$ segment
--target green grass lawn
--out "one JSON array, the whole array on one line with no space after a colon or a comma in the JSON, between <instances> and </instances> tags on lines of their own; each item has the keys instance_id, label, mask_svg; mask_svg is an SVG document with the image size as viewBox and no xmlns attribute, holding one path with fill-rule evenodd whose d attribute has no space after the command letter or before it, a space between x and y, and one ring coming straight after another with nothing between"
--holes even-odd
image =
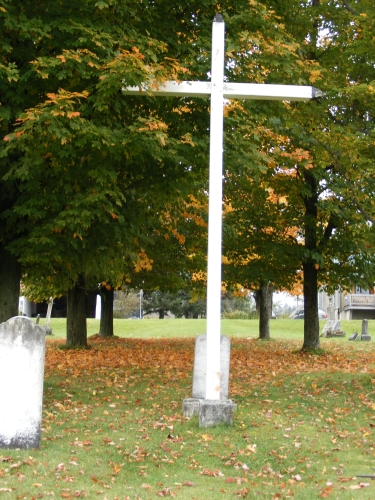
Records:
<instances>
[{"instance_id":1,"label":"green grass lawn","mask_svg":"<svg viewBox=\"0 0 375 500\"><path fill-rule=\"evenodd\" d=\"M301 353L303 321L277 320L271 323L273 342L257 342L257 321L235 320L223 321L223 332L232 336L230 396L238 405L233 425L200 430L196 417L188 420L181 412L183 398L191 397L194 336L204 331L204 320L115 320L115 332L120 338L105 340L97 338L98 321L89 320L89 350L65 350L58 347L65 337L65 320L52 320L55 337L49 337L47 343L41 448L37 450L0 450L0 499L79 498L110 500L148 500L163 497L187 500L236 499L296 499L307 500L325 498L343 500L375 498L375 482L357 475L375 473L375 348L372 342L350 342L346 339L321 339L325 354L320 356ZM349 335L353 328L360 331L360 322L341 322ZM374 335L372 322L369 333Z\"/></svg>"},{"instance_id":2,"label":"green grass lawn","mask_svg":"<svg viewBox=\"0 0 375 500\"><path fill-rule=\"evenodd\" d=\"M179 338L194 337L205 332L206 324L206 320L166 319L162 320L154 319L133 320L123 319L114 319L114 335L124 338ZM299 339L303 342L303 320L279 319L270 321L270 325L271 337L277 339ZM236 338L259 337L258 331L259 325L258 320L228 320L224 319L222 322L222 333L231 337ZM52 318L50 324L53 330L53 334L55 338L66 338L66 319ZM342 329L347 333L347 338L355 331L361 334L361 321L344 321L341 322ZM88 336L99 333L99 320L91 319L87 319ZM374 336L375 341L375 320L369 320L369 334ZM321 331L325 323L325 320L320 321ZM40 324L44 325L44 319L41 320Z\"/></svg>"}]
</instances>

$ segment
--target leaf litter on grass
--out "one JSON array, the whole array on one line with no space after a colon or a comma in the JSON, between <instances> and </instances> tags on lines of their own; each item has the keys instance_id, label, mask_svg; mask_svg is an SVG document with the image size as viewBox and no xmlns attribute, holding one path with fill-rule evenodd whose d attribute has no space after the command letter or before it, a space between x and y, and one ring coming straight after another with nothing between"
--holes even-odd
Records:
<instances>
[{"instance_id":1,"label":"leaf litter on grass","mask_svg":"<svg viewBox=\"0 0 375 500\"><path fill-rule=\"evenodd\" d=\"M155 340L117 339L104 340L96 336L89 338L90 350L60 350L56 341L49 340L47 344L42 446L38 452L8 450L0 457L0 492L11 493L17 498L47 498L51 492L62 498L91 497L112 499L170 497L191 499L226 498L353 498L372 498L371 481L356 479L355 474L372 473L375 449L373 430L375 423L374 369L375 353L371 345L364 346L333 342L326 345L327 352L320 356L296 352L299 343L282 341L263 343L252 340L232 340L230 394L239 405L233 428L199 429L196 420L183 417L181 411L183 397L190 397L194 346L194 339Z\"/></svg>"}]
</instances>

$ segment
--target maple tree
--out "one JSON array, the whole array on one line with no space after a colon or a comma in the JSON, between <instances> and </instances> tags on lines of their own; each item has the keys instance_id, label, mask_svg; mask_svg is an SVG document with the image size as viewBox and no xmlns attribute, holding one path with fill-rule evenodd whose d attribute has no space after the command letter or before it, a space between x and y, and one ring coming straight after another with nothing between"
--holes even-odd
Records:
<instances>
[{"instance_id":1,"label":"maple tree","mask_svg":"<svg viewBox=\"0 0 375 500\"><path fill-rule=\"evenodd\" d=\"M114 289L112 285L103 282L100 288L101 304L101 310L100 323L99 336L104 337L113 337L113 329L114 307Z\"/></svg>"},{"instance_id":2,"label":"maple tree","mask_svg":"<svg viewBox=\"0 0 375 500\"><path fill-rule=\"evenodd\" d=\"M136 267L129 279L133 287L141 288L145 291L144 300L145 314L158 313L160 319L164 319L164 314L169 310L177 317L201 314L206 310L199 296L204 294L202 281L194 282L194 275L206 267L207 227L207 196L201 189L194 195L189 195L187 199L174 200L173 205L165 206L158 212L159 218L159 226L150 225L149 230L150 237L146 249L148 261Z\"/></svg>"},{"instance_id":3,"label":"maple tree","mask_svg":"<svg viewBox=\"0 0 375 500\"><path fill-rule=\"evenodd\" d=\"M13 232L2 239L9 254L18 257L26 272L25 279L34 289L37 296L68 292L68 315L75 311L72 323L68 328L68 343L85 345L86 338L82 306L84 293L104 276L124 275L122 261L136 265L142 245L142 227L158 197L179 196L188 180L194 186L193 177L200 166L197 161L193 172L184 166L184 157L191 144L182 126L166 140L168 126L155 114L156 104L151 101L137 108L120 95L121 84L137 84L149 78L177 78L179 65L165 55L166 44L136 30L135 18L129 19L128 2L113 5L93 2L70 2L64 17L62 5L45 8L41 3L36 11L30 2L4 2L1 12L8 43L3 46L3 85L5 97L2 102L2 126L6 133L2 148L4 182L15 185L14 196L2 216ZM165 112L176 122L171 100ZM24 43L26 50L17 53L16 44ZM28 96L22 101L13 98L15 94ZM16 119L17 127L12 132L12 124ZM17 18L21 11L21 24Z\"/></svg>"},{"instance_id":4,"label":"maple tree","mask_svg":"<svg viewBox=\"0 0 375 500\"><path fill-rule=\"evenodd\" d=\"M144 225L153 204L184 197L206 187L208 100L185 98L125 97L120 94L121 82L131 86L146 81L161 82L167 79L209 79L212 18L221 9L227 25L225 73L229 81L316 84L326 91L326 97L313 105L267 102L231 103L227 108L225 148L226 183L243 175L253 179L271 165L288 185L288 193L306 243L302 258L307 294L304 348L316 347L319 343L315 293L318 281L337 284L360 270L357 261L371 269L368 223L359 224L360 215L372 213L371 194L371 175L372 66L363 56L373 33L373 17L368 1L357 2L354 10L334 1L301 5L297 2L225 2L219 6L212 1L188 2L182 7L168 0L161 5L148 0L135 5L124 0L116 3L108 2L39 3L37 10L32 2L2 1L0 12L4 36L1 52L1 125L4 138L1 147L1 189L7 191L1 206L2 230L0 241L10 259L16 262L13 284L19 282L19 262L23 265L28 280L43 289L75 291L71 304L82 303L79 295L103 280L118 284L130 274L151 237ZM357 222L348 226L354 234L344 253L335 253L348 229L344 222L350 219ZM83 319L71 343L86 343ZM317 230L324 242L325 264L318 251ZM318 192L324 182L335 195L323 198ZM294 245L292 267L301 247ZM351 55L349 59L341 52L342 43ZM285 180L284 171L299 171ZM323 40L320 33L326 28L330 34ZM351 196L352 210L343 202ZM324 205L315 215L318 201Z\"/></svg>"},{"instance_id":5,"label":"maple tree","mask_svg":"<svg viewBox=\"0 0 375 500\"><path fill-rule=\"evenodd\" d=\"M204 189L206 181L207 149L208 101L198 99L140 99L120 96L120 84L133 85L149 80L156 82L183 77L206 79L210 65L211 23L218 6L212 2L189 2L185 7L147 2L134 6L125 1L115 4L95 1L61 3L54 6L41 2L36 10L31 2L3 1L1 13L6 42L2 48L2 127L5 140L2 144L2 180L15 188L8 208L2 211L5 229L1 239L6 248L24 267L26 280L45 291L51 287L57 293L68 290L68 312L83 302L81 295L101 279L114 282L107 274L125 274L122 269L113 271L122 254L126 261L137 255L142 246L142 224L154 200L184 196L197 185ZM300 65L293 46L281 43L287 36L265 7L254 2L249 7L246 1L221 5L228 18L227 55L235 64L227 64L227 74L236 77L246 69L256 75L267 57L258 51L255 64L246 57L249 48L262 41L275 56L271 66L279 68L279 61L288 62L279 73L281 78ZM86 344L83 313L77 314L69 325L68 344ZM242 135L235 133L229 142L236 148ZM248 34L252 28L258 35L249 45ZM263 36L254 28L262 26Z\"/></svg>"},{"instance_id":6,"label":"maple tree","mask_svg":"<svg viewBox=\"0 0 375 500\"><path fill-rule=\"evenodd\" d=\"M273 6L282 23L298 45L298 54L310 70L310 82L324 91L324 97L308 104L285 103L284 111L272 107L272 118L263 119L260 113L255 129L253 122L249 128L259 139L259 152L263 153L263 163L269 166L260 176L251 172L240 175L227 177L229 203L234 206L234 214L229 211L225 218L238 220L232 231L240 247L226 243L238 265L237 273L242 272L252 282L257 271L259 277L270 275L269 282L277 281L284 269L284 287L289 278L303 279L305 304L304 341L302 349L319 348L318 289L321 285L331 292L337 287L348 288L353 282L374 283L373 231L374 205L372 198L374 187L373 164L370 159L373 151L373 95L374 68L372 56L367 57L365 49L374 33L374 16L369 2L359 2L352 8L349 1L342 3L334 1L321 2L316 0L302 5L298 2L277 2ZM271 194L279 200L276 205L267 201ZM244 103L243 108L255 110ZM261 196L266 199L258 205Z\"/></svg>"},{"instance_id":7,"label":"maple tree","mask_svg":"<svg viewBox=\"0 0 375 500\"><path fill-rule=\"evenodd\" d=\"M113 313L114 289L134 287L145 291L144 302L145 314L158 312L160 317L164 318L164 313L170 310L176 315L199 314L203 313L201 301L191 299L188 289L196 288L192 282L192 278L195 272L205 266L206 222L206 195L201 193L202 199L200 203L196 196L188 195L188 199L175 199L173 205L166 206L164 200L159 208L154 200L149 202L149 213L142 224L143 236L147 235L147 239L143 238L144 248L138 253L137 260L129 262L126 268L123 263L118 262L113 267L112 279L117 279L117 283L103 281L100 288L100 293L102 300L100 335L106 337L113 337Z\"/></svg>"},{"instance_id":8,"label":"maple tree","mask_svg":"<svg viewBox=\"0 0 375 500\"><path fill-rule=\"evenodd\" d=\"M138 263L135 267L130 279L133 287L143 288L149 290L177 291L191 286L191 281L194 273L204 268L206 264L207 226L207 194L198 186L195 195L188 195L186 199L182 197L174 199L172 204L164 204L160 207L153 206L153 217L147 220L144 229L148 236L147 244L144 255L146 259Z\"/></svg>"},{"instance_id":9,"label":"maple tree","mask_svg":"<svg viewBox=\"0 0 375 500\"><path fill-rule=\"evenodd\" d=\"M368 160L372 145L374 102L372 88L374 78L373 57L362 57L367 37L374 33L374 16L368 1L356 2L355 8L350 8L350 2L343 3L314 1L310 6L300 9L301 17L300 22L296 23L295 14L287 9L283 14L289 28L300 41L302 53L307 62L318 62L316 77L319 87L325 91L325 97L311 105L311 109L292 107L292 113L285 120L288 130L283 126L278 129L288 136L293 146L286 145L284 150L277 153L287 161L279 163L294 173L294 181L289 203L302 202L303 217L300 226L303 230L304 254L302 262L305 293L305 320L304 349L319 347L319 328L317 314L317 294L319 282L331 290L338 286L347 287L354 281L374 282L373 256L370 249L373 241L372 223L374 215L374 208L371 195L374 187L373 166Z\"/></svg>"},{"instance_id":10,"label":"maple tree","mask_svg":"<svg viewBox=\"0 0 375 500\"><path fill-rule=\"evenodd\" d=\"M264 171L257 174L255 178L245 174L227 176L226 197L227 208L224 218L224 250L225 256L223 268L225 279L232 285L239 282L245 289L255 290L257 297L257 309L259 313L259 337L265 339L270 338L269 322L272 312L272 291L291 288L296 280L296 276L300 263L300 256L296 250L295 244L297 235L290 212L286 197L274 191L274 173L272 168L266 167Z\"/></svg>"}]
</instances>

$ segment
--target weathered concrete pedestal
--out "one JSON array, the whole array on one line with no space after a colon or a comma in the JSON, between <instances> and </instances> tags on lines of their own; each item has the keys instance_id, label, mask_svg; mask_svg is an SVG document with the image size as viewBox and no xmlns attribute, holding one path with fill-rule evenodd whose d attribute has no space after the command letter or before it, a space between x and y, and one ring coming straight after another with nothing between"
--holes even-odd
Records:
<instances>
[{"instance_id":1,"label":"weathered concrete pedestal","mask_svg":"<svg viewBox=\"0 0 375 500\"><path fill-rule=\"evenodd\" d=\"M199 416L199 427L209 427L222 424L233 425L233 411L237 410L237 405L228 399L230 356L230 338L221 335L220 340L220 400L205 399L206 387L207 342L206 333L196 337L193 376L192 398L188 398L183 401L183 415L187 417Z\"/></svg>"},{"instance_id":2,"label":"weathered concrete pedestal","mask_svg":"<svg viewBox=\"0 0 375 500\"><path fill-rule=\"evenodd\" d=\"M42 413L45 349L45 329L27 318L19 316L0 324L0 448L39 448L40 440Z\"/></svg>"},{"instance_id":3,"label":"weathered concrete pedestal","mask_svg":"<svg viewBox=\"0 0 375 500\"><path fill-rule=\"evenodd\" d=\"M199 416L199 427L211 427L222 424L231 425L233 424L233 411L237 410L237 405L233 401L229 399L213 400L193 398L188 398L183 400L183 415L187 417Z\"/></svg>"}]
</instances>

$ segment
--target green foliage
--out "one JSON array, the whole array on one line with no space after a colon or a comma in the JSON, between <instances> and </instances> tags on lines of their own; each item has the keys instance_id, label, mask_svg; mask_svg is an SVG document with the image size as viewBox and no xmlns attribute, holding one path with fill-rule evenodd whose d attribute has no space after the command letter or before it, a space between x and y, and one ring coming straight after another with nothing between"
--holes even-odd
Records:
<instances>
[{"instance_id":1,"label":"green foliage","mask_svg":"<svg viewBox=\"0 0 375 500\"><path fill-rule=\"evenodd\" d=\"M139 294L134 291L130 290L124 291L121 290L115 293L113 307L113 317L118 319L123 318L131 317L133 312L140 309L140 299Z\"/></svg>"},{"instance_id":2,"label":"green foliage","mask_svg":"<svg viewBox=\"0 0 375 500\"><path fill-rule=\"evenodd\" d=\"M26 271L25 281L29 286L29 297L41 298L66 292L83 274L88 287L93 287L102 277L119 285L127 281L141 259L140 255L153 234L144 227L153 227L153 232L163 223L160 211L169 197L183 197L194 184L194 178L200 167L197 162L194 171L186 168L186 154L191 148L183 126L168 135L168 129L176 120L171 99L164 106L164 115L172 117L166 124L154 100L148 99L145 106L137 99L127 99L121 95L121 85L134 85L151 78L156 81L178 77L179 71L185 71L174 59L166 55L167 47L162 40L154 40L145 27L138 29L136 20L144 8L140 6L137 13L126 1L106 4L92 1L53 5L40 3L37 10L31 2L6 2L1 12L6 40L3 45L2 59L3 63L1 127L5 134L1 152L2 185L9 195L2 214L4 232L0 237L7 241L9 249L18 255ZM205 146L207 141L197 141L196 148L199 153L199 142Z\"/></svg>"},{"instance_id":3,"label":"green foliage","mask_svg":"<svg viewBox=\"0 0 375 500\"><path fill-rule=\"evenodd\" d=\"M218 7L213 1L190 2L182 9L171 2L161 5L146 1L137 5L127 2L64 2L54 5L42 1L35 10L33 3L14 0L2 3L1 19L4 29L4 41L1 54L2 70L2 128L5 138L1 151L3 185L15 188L7 210L2 212L10 249L18 255L27 271L27 279L36 291L39 276L59 294L84 273L87 282L95 283L99 276L120 284L129 276L139 253L154 236L142 228L145 218L157 229L162 204L168 199L182 199L192 192L203 192L206 184L208 105L207 100L134 98L121 96L121 85L135 85L147 80L157 84L165 79L194 78L206 79L210 64L211 24ZM296 52L297 46L270 12L262 5L242 1L221 6L228 25L227 52L229 64L226 69L228 78L262 80L266 62L283 77L302 67ZM242 131L238 128L228 142L228 155L237 161ZM260 157L256 149L249 149L249 157ZM247 56L249 49L254 53L251 61Z\"/></svg>"},{"instance_id":4,"label":"green foliage","mask_svg":"<svg viewBox=\"0 0 375 500\"><path fill-rule=\"evenodd\" d=\"M222 297L221 306L222 318L227 319L256 319L257 315L254 298L249 294L245 296L239 296L229 292L226 292Z\"/></svg>"},{"instance_id":5,"label":"green foliage","mask_svg":"<svg viewBox=\"0 0 375 500\"><path fill-rule=\"evenodd\" d=\"M180 291L176 293L167 292L158 290L144 293L144 315L157 313L160 319L164 318L170 312L178 318L184 317L187 318L197 318L200 316L205 315L206 309L206 303L201 299L192 299L190 293L186 291Z\"/></svg>"},{"instance_id":6,"label":"green foliage","mask_svg":"<svg viewBox=\"0 0 375 500\"><path fill-rule=\"evenodd\" d=\"M325 93L323 97L311 103L286 103L282 106L249 104L243 105L241 112L249 115L248 121L241 120L250 134L255 136L259 150L263 156L263 170L258 170L244 160L238 172L230 172L226 180L227 210L226 214L225 249L228 258L227 277L230 282L256 285L262 277L277 287L291 287L304 270L305 294L310 305L305 317L305 340L309 347L315 348L318 342L316 293L318 283L330 292L339 286L346 289L354 282L373 284L375 280L375 263L373 254L375 209L373 200L374 184L373 146L374 134L374 58L371 46L375 28L374 10L368 1L357 1L352 8L349 2L327 1L323 2L278 2L271 4L285 29L297 45L296 53L305 68L298 79L298 70L294 72L294 84L303 82L308 72L308 82L318 87ZM257 109L255 128L251 117ZM228 113L236 117L235 108Z\"/></svg>"},{"instance_id":7,"label":"green foliage","mask_svg":"<svg viewBox=\"0 0 375 500\"><path fill-rule=\"evenodd\" d=\"M148 81L156 86L167 79L207 79L211 62L211 26L214 15L221 10L226 24L226 80L317 85L326 95L315 103L233 102L226 107L225 144L225 188L227 207L224 245L232 268L227 276L229 282L253 285L265 280L278 288L291 286L301 266L328 289L374 279L373 245L374 193L374 59L372 48L375 18L370 0L358 0L352 8L348 2L267 2L192 0L179 5L172 1L154 2L76 0L65 2L2 0L0 4L1 43L0 48L0 126L2 138L0 149L0 240L22 262L30 297L39 298L62 294L84 276L87 289L104 280L117 288L128 285L151 289L181 290L197 271L205 269L205 211L207 191L209 100L185 98L124 97L120 87Z\"/></svg>"},{"instance_id":8,"label":"green foliage","mask_svg":"<svg viewBox=\"0 0 375 500\"><path fill-rule=\"evenodd\" d=\"M203 192L196 196L190 195L185 199L175 199L157 210L153 207L152 212L143 225L148 236L146 251L148 260L141 262L134 270L130 277L130 281L133 287L137 287L148 290L157 290L176 293L182 290L192 290L203 295L202 282L191 282L195 274L206 267L207 230L207 197Z\"/></svg>"}]
</instances>

